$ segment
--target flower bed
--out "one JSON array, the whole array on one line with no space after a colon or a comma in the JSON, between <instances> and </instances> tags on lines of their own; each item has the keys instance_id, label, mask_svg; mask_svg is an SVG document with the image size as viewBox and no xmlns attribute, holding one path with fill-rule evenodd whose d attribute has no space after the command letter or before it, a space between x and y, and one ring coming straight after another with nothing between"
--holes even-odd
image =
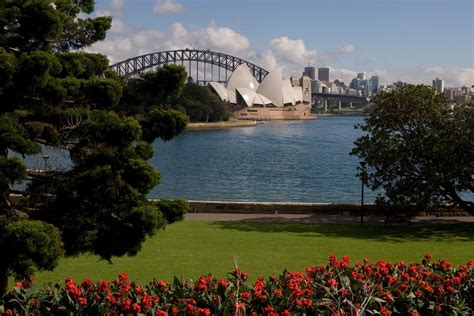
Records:
<instances>
[{"instance_id":1,"label":"flower bed","mask_svg":"<svg viewBox=\"0 0 474 316\"><path fill-rule=\"evenodd\" d=\"M44 314L75 315L79 314L100 315L138 314L157 315L359 315L367 314L384 315L472 315L474 311L474 259L456 268L444 259L432 264L430 255L426 255L420 264L390 263L383 260L372 264L368 259L351 266L348 256L338 260L333 255L329 259L329 264L324 266L308 267L305 272L283 272L280 276L259 277L253 285L246 282L247 274L237 269L230 273L226 279L219 279L209 275L200 277L197 281L181 281L175 278L173 282L154 280L145 286L130 280L126 274L119 274L117 280L94 282L88 279L78 283L72 278L67 278L64 286L59 284L38 288L28 286L29 282L18 283L3 299L3 311L6 315L39 313Z\"/></svg>"}]
</instances>

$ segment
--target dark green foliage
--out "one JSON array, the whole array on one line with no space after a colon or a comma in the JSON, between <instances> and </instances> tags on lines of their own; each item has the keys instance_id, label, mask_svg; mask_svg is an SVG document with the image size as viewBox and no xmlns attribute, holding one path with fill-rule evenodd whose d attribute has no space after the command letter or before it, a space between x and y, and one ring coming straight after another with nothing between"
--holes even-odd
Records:
<instances>
[{"instance_id":1,"label":"dark green foliage","mask_svg":"<svg viewBox=\"0 0 474 316\"><path fill-rule=\"evenodd\" d=\"M150 111L146 117L141 120L141 124L143 127L143 139L148 142L152 142L155 138L160 138L166 141L169 140L184 130L188 122L188 118L180 112L175 110L164 110L160 108L155 108Z\"/></svg>"},{"instance_id":2,"label":"dark green foliage","mask_svg":"<svg viewBox=\"0 0 474 316\"><path fill-rule=\"evenodd\" d=\"M159 182L160 174L147 162L154 154L151 144L156 138L170 139L185 129L187 117L180 112L165 109L167 104L177 99L181 93L186 75L183 67L167 66L136 81L126 82L110 70L106 56L78 51L104 38L111 25L111 17L87 17L94 9L94 0L44 0L0 1L0 124L0 253L9 255L0 255L0 296L6 290L8 275L23 276L37 269L53 269L64 250L69 256L89 251L107 260L114 256L137 254L144 239L166 225L165 215L145 197ZM28 170L19 156L42 153L40 145L58 147L69 152L73 165L67 170ZM21 182L26 189L14 190L23 196L12 202L12 186Z\"/></svg>"},{"instance_id":3,"label":"dark green foliage","mask_svg":"<svg viewBox=\"0 0 474 316\"><path fill-rule=\"evenodd\" d=\"M395 206L408 207L412 206L433 207L448 203L458 206L474 215L474 202L463 200L459 193L463 191L474 191L474 125L474 107L454 107L452 110L443 96L436 95L430 87L409 85L391 93L382 93L377 96L375 102L377 106L360 128L368 134L357 140L352 153L368 163L369 167L368 182L373 190L383 188L385 196L380 196L379 201Z\"/></svg>"},{"instance_id":4,"label":"dark green foliage","mask_svg":"<svg viewBox=\"0 0 474 316\"><path fill-rule=\"evenodd\" d=\"M178 199L172 200L162 199L153 203L162 212L165 217L167 222L170 224L184 219L185 214L191 211L191 207L187 201Z\"/></svg>"},{"instance_id":5,"label":"dark green foliage","mask_svg":"<svg viewBox=\"0 0 474 316\"><path fill-rule=\"evenodd\" d=\"M17 157L10 157L0 156L0 187L4 187L18 183L25 179L27 175L27 169L21 160Z\"/></svg>"},{"instance_id":6,"label":"dark green foliage","mask_svg":"<svg viewBox=\"0 0 474 316\"><path fill-rule=\"evenodd\" d=\"M208 87L200 86L189 81L185 86L182 94L176 104L177 108L182 108L189 117L191 122L212 122L229 120L230 112L226 104L221 101L218 96L211 92Z\"/></svg>"},{"instance_id":7,"label":"dark green foliage","mask_svg":"<svg viewBox=\"0 0 474 316\"><path fill-rule=\"evenodd\" d=\"M34 154L39 153L40 149L39 145L33 142L29 137L28 133L19 122L17 117L9 114L5 114L0 116L0 155L7 155L6 150L9 149L14 151L20 154Z\"/></svg>"},{"instance_id":8,"label":"dark green foliage","mask_svg":"<svg viewBox=\"0 0 474 316\"><path fill-rule=\"evenodd\" d=\"M184 67L173 65L166 65L154 71L141 75L140 78L128 80L123 91L123 96L119 104L115 109L131 114L145 113L152 108L159 106L162 108L169 108L171 103L175 102L180 96L182 92L184 83L187 75Z\"/></svg>"},{"instance_id":9,"label":"dark green foliage","mask_svg":"<svg viewBox=\"0 0 474 316\"><path fill-rule=\"evenodd\" d=\"M24 219L8 222L4 219L0 219L0 228L3 232L0 236L0 251L4 254L9 254L2 257L1 265L13 268L13 273L18 276L24 277L33 272L32 268L43 270L51 269L55 267L59 258L62 254L61 244L62 244L59 231L52 225L39 221ZM15 248L10 246L15 244Z\"/></svg>"},{"instance_id":10,"label":"dark green foliage","mask_svg":"<svg viewBox=\"0 0 474 316\"><path fill-rule=\"evenodd\" d=\"M181 94L187 75L184 67L176 65L170 64L162 67L153 72L143 74L141 77L143 81L142 90L145 93L144 98L148 104L169 104L176 100Z\"/></svg>"}]
</instances>

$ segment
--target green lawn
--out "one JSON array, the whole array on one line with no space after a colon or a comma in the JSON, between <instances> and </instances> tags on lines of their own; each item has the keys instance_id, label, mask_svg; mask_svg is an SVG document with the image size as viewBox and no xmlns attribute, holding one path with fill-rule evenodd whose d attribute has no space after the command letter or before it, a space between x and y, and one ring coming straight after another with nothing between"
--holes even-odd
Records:
<instances>
[{"instance_id":1,"label":"green lawn","mask_svg":"<svg viewBox=\"0 0 474 316\"><path fill-rule=\"evenodd\" d=\"M218 276L223 276L234 267L234 257L241 269L248 271L251 280L262 274L280 273L284 268L301 271L308 265L326 263L329 255L349 255L353 263L364 258L375 260L383 258L392 261L403 260L407 262L420 261L424 254L431 253L434 258L447 258L455 264L465 263L470 259L474 259L474 225L465 223L424 226L383 227L347 225L282 224L247 223L243 222L197 222L187 221L171 225L144 244L142 251L135 257L114 258L112 265L91 256L63 259L55 271L39 273L37 279L39 284L50 281L62 281L68 276L73 276L80 280L89 277L94 280L101 279L112 279L120 272L128 272L131 278L145 283L153 278L171 280L173 275L185 278L195 278L202 274L211 273Z\"/></svg>"}]
</instances>

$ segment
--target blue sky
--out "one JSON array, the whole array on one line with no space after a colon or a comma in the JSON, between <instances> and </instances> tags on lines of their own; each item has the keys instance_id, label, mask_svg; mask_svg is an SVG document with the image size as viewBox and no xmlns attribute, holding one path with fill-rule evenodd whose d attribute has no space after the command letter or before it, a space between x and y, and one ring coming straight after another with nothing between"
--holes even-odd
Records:
<instances>
[{"instance_id":1,"label":"blue sky","mask_svg":"<svg viewBox=\"0 0 474 316\"><path fill-rule=\"evenodd\" d=\"M96 5L97 14L102 15L106 14L114 17L113 27L105 41L95 45L92 50L106 53L113 62L140 54L162 50L190 47L208 48L251 60L270 70L277 65L282 66L286 75L299 74L308 60L316 67L331 66L331 79L341 78L347 82L357 72L365 71L370 74L379 74L383 85L397 80L428 83L437 76L444 77L447 86L474 85L474 0L361 0L357 1L339 0L312 1L308 0L239 0L204 1L199 0L97 0Z\"/></svg>"}]
</instances>

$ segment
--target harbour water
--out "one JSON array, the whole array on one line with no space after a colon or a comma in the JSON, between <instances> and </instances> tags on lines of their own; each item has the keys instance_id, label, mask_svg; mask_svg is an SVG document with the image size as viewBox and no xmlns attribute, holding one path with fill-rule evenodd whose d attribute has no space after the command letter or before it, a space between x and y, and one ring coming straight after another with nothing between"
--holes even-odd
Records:
<instances>
[{"instance_id":1,"label":"harbour water","mask_svg":"<svg viewBox=\"0 0 474 316\"><path fill-rule=\"evenodd\" d=\"M363 122L363 117L326 117L308 121L279 121L267 122L253 127L187 132L168 142L157 141L155 145L156 153L152 162L161 173L161 184L150 193L150 198L182 198L196 200L215 200L248 201L359 203L361 196L361 181L356 177L358 161L357 157L349 155L356 138L362 135L362 131L354 129L354 125ZM366 202L373 202L376 194L367 189L365 196Z\"/></svg>"}]
</instances>

